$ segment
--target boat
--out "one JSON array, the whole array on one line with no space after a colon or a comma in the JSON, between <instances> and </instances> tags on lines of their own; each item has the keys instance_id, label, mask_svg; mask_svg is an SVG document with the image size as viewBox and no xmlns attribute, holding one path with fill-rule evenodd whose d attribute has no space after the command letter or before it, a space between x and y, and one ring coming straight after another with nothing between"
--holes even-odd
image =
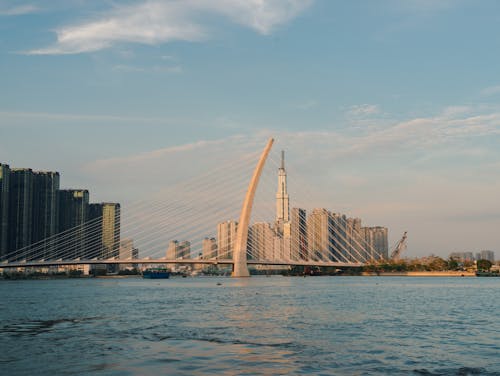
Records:
<instances>
[{"instance_id":1,"label":"boat","mask_svg":"<svg viewBox=\"0 0 500 376\"><path fill-rule=\"evenodd\" d=\"M476 274L477 277L500 277L500 273L496 272L482 271L477 271Z\"/></svg>"},{"instance_id":2,"label":"boat","mask_svg":"<svg viewBox=\"0 0 500 376\"><path fill-rule=\"evenodd\" d=\"M170 277L170 273L168 269L162 268L149 268L145 270L144 270L142 274L142 277L148 279L167 279Z\"/></svg>"}]
</instances>

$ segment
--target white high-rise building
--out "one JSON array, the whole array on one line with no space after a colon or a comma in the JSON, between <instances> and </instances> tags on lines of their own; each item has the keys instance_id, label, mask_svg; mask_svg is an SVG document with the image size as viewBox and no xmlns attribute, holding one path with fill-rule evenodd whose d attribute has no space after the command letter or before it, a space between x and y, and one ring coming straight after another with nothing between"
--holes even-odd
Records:
<instances>
[{"instance_id":1,"label":"white high-rise building","mask_svg":"<svg viewBox=\"0 0 500 376\"><path fill-rule=\"evenodd\" d=\"M289 196L287 192L287 177L285 168L284 155L284 151L282 151L281 161L281 165L279 169L278 178L278 188L276 196L276 226L279 233L283 235L283 225L289 222Z\"/></svg>"},{"instance_id":2,"label":"white high-rise building","mask_svg":"<svg viewBox=\"0 0 500 376\"><path fill-rule=\"evenodd\" d=\"M248 247L250 258L270 260L275 260L274 247L274 240L276 236L271 227L269 223L262 222L258 222L249 227Z\"/></svg>"},{"instance_id":3,"label":"white high-rise building","mask_svg":"<svg viewBox=\"0 0 500 376\"><path fill-rule=\"evenodd\" d=\"M236 239L236 237L238 222L232 220L224 222L217 224L217 244L218 248L217 257L223 259L231 259L233 256L233 251Z\"/></svg>"},{"instance_id":4,"label":"white high-rise building","mask_svg":"<svg viewBox=\"0 0 500 376\"><path fill-rule=\"evenodd\" d=\"M176 258L178 253L179 245L178 241L177 240L173 240L169 242L169 244L168 248L166 252L166 258L172 260Z\"/></svg>"},{"instance_id":5,"label":"white high-rise building","mask_svg":"<svg viewBox=\"0 0 500 376\"><path fill-rule=\"evenodd\" d=\"M213 258L217 256L217 243L215 238L209 238L207 237L203 239L202 244L202 258L204 259L208 259Z\"/></svg>"}]
</instances>

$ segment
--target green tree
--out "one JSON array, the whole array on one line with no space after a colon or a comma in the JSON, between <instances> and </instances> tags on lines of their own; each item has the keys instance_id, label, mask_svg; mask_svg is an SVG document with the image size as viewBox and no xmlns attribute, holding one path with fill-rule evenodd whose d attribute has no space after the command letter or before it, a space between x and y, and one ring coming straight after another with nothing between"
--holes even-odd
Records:
<instances>
[{"instance_id":1,"label":"green tree","mask_svg":"<svg viewBox=\"0 0 500 376\"><path fill-rule=\"evenodd\" d=\"M488 260L482 259L477 261L477 268L478 270L482 270L489 271L492 265L492 263Z\"/></svg>"},{"instance_id":2,"label":"green tree","mask_svg":"<svg viewBox=\"0 0 500 376\"><path fill-rule=\"evenodd\" d=\"M447 261L448 265L448 270L457 270L459 266L459 265L458 261L452 258L451 258Z\"/></svg>"}]
</instances>

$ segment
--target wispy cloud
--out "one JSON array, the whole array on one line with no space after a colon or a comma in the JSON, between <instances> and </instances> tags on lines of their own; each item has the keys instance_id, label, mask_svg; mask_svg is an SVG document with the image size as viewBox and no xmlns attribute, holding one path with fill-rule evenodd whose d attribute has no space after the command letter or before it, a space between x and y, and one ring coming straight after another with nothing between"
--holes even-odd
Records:
<instances>
[{"instance_id":1,"label":"wispy cloud","mask_svg":"<svg viewBox=\"0 0 500 376\"><path fill-rule=\"evenodd\" d=\"M262 143L269 137L275 137L282 145L299 152L303 160L315 159L328 161L345 160L379 156L399 156L416 151L423 155L438 151L442 157L446 151L468 157L483 157L484 153L479 153L482 149L474 142L475 138L488 137L500 135L500 113L495 112L478 114L470 110L466 113L464 107L447 107L435 116L411 119L387 125L383 128L370 128L354 134L343 130L310 131L306 132L280 131L269 129L253 130L251 134L242 133L217 140L202 140L195 142L117 158L112 158L95 161L86 166L87 171L112 170L119 166L132 166L140 168L153 164L160 166L164 163L172 163L178 159L178 154L220 146L224 146L222 153L229 155L238 153L243 141L254 146Z\"/></svg>"},{"instance_id":2,"label":"wispy cloud","mask_svg":"<svg viewBox=\"0 0 500 376\"><path fill-rule=\"evenodd\" d=\"M45 48L30 50L27 54L49 55L60 54L72 54L96 51L111 47L119 43L135 43L155 45L173 41L188 41L192 42L205 40L210 34L206 24L202 21L205 15L215 14L227 18L233 22L252 29L264 35L271 33L274 28L291 20L312 4L312 0L198 0L168 1L150 0L128 5L117 5L101 17L91 21L64 27L56 31L57 35L57 42L53 45Z\"/></svg>"},{"instance_id":3,"label":"wispy cloud","mask_svg":"<svg viewBox=\"0 0 500 376\"><path fill-rule=\"evenodd\" d=\"M13 6L12 7L8 7L2 6L0 3L0 16L16 16L30 14L39 11L39 9L37 6L29 4Z\"/></svg>"}]
</instances>

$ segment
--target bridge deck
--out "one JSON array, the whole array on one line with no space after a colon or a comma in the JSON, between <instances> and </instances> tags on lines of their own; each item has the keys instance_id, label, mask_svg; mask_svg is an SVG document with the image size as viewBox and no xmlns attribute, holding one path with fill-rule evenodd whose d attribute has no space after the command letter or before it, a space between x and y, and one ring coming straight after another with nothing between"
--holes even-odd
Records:
<instances>
[{"instance_id":1,"label":"bridge deck","mask_svg":"<svg viewBox=\"0 0 500 376\"><path fill-rule=\"evenodd\" d=\"M101 264L197 264L220 265L232 265L235 261L231 259L146 259L129 259L125 260L117 259L109 259L105 260L99 259L84 260L86 259L76 260L50 260L24 261L4 262L0 263L0 268L36 267L61 266L79 265L88 264L92 265ZM263 265L286 266L307 266L330 267L360 267L365 264L359 263L331 262L298 260L247 260L248 265Z\"/></svg>"}]
</instances>

